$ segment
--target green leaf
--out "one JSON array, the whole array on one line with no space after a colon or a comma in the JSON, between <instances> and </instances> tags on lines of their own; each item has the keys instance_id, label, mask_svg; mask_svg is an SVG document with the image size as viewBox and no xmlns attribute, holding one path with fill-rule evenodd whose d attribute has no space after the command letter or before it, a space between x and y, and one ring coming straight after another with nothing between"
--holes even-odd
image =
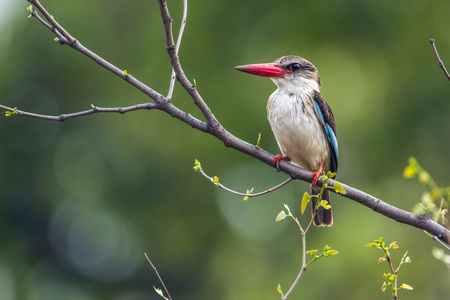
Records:
<instances>
[{"instance_id":1,"label":"green leaf","mask_svg":"<svg viewBox=\"0 0 450 300\"><path fill-rule=\"evenodd\" d=\"M305 192L302 198L301 207L301 214L303 214L309 201L310 201L310 195L306 192Z\"/></svg>"},{"instance_id":2,"label":"green leaf","mask_svg":"<svg viewBox=\"0 0 450 300\"><path fill-rule=\"evenodd\" d=\"M278 284L277 289L278 293L280 293L283 297L284 295L282 291L281 286L282 285Z\"/></svg>"},{"instance_id":3,"label":"green leaf","mask_svg":"<svg viewBox=\"0 0 450 300\"><path fill-rule=\"evenodd\" d=\"M336 182L333 188L335 192L340 193L344 195L346 194L346 190L345 189L340 183Z\"/></svg>"},{"instance_id":4,"label":"green leaf","mask_svg":"<svg viewBox=\"0 0 450 300\"><path fill-rule=\"evenodd\" d=\"M320 202L320 206L324 207L322 208L329 210L327 209L331 209L331 205L329 205L327 200L321 200Z\"/></svg>"},{"instance_id":5,"label":"green leaf","mask_svg":"<svg viewBox=\"0 0 450 300\"><path fill-rule=\"evenodd\" d=\"M423 185L424 185L429 182L430 178L430 176L428 172L424 171L422 171L421 173L420 171L419 178L419 182Z\"/></svg>"},{"instance_id":6,"label":"green leaf","mask_svg":"<svg viewBox=\"0 0 450 300\"><path fill-rule=\"evenodd\" d=\"M155 290L160 296L166 300L170 300L166 297L165 297L161 289L159 289L154 286L153 286Z\"/></svg>"},{"instance_id":7,"label":"green leaf","mask_svg":"<svg viewBox=\"0 0 450 300\"><path fill-rule=\"evenodd\" d=\"M412 289L414 288L409 285L404 283L403 283L402 284L400 287L400 289L414 290Z\"/></svg>"},{"instance_id":8,"label":"green leaf","mask_svg":"<svg viewBox=\"0 0 450 300\"><path fill-rule=\"evenodd\" d=\"M308 255L314 255L319 251L317 250L310 250L305 253Z\"/></svg>"},{"instance_id":9,"label":"green leaf","mask_svg":"<svg viewBox=\"0 0 450 300\"><path fill-rule=\"evenodd\" d=\"M284 206L287 211L289 215L292 215L290 211L290 209L288 205L286 204L284 204Z\"/></svg>"},{"instance_id":10,"label":"green leaf","mask_svg":"<svg viewBox=\"0 0 450 300\"><path fill-rule=\"evenodd\" d=\"M414 158L416 157L411 157L408 159L408 163L411 165L417 165L418 163L416 159Z\"/></svg>"},{"instance_id":11,"label":"green leaf","mask_svg":"<svg viewBox=\"0 0 450 300\"><path fill-rule=\"evenodd\" d=\"M261 137L261 133L259 133L256 145L257 148L259 148Z\"/></svg>"},{"instance_id":12,"label":"green leaf","mask_svg":"<svg viewBox=\"0 0 450 300\"><path fill-rule=\"evenodd\" d=\"M284 210L282 210L277 216L275 221L277 222L282 220L286 218L287 215L286 214Z\"/></svg>"},{"instance_id":13,"label":"green leaf","mask_svg":"<svg viewBox=\"0 0 450 300\"><path fill-rule=\"evenodd\" d=\"M330 178L334 178L336 176L336 172L334 172L328 171L327 173L327 177Z\"/></svg>"},{"instance_id":14,"label":"green leaf","mask_svg":"<svg viewBox=\"0 0 450 300\"><path fill-rule=\"evenodd\" d=\"M335 255L339 253L337 250L328 250L326 253L327 256L331 256Z\"/></svg>"},{"instance_id":15,"label":"green leaf","mask_svg":"<svg viewBox=\"0 0 450 300\"><path fill-rule=\"evenodd\" d=\"M254 189L253 187L251 190L247 190L246 193L247 195L251 195ZM245 196L243 200L245 201L249 199L249 196Z\"/></svg>"},{"instance_id":16,"label":"green leaf","mask_svg":"<svg viewBox=\"0 0 450 300\"><path fill-rule=\"evenodd\" d=\"M201 164L196 158L194 162L194 167L193 167L195 171L199 171L202 170L201 165Z\"/></svg>"},{"instance_id":17,"label":"green leaf","mask_svg":"<svg viewBox=\"0 0 450 300\"><path fill-rule=\"evenodd\" d=\"M415 177L417 173L417 171L416 167L412 165L409 165L404 169L403 173L403 177L408 179L411 178Z\"/></svg>"},{"instance_id":18,"label":"green leaf","mask_svg":"<svg viewBox=\"0 0 450 300\"><path fill-rule=\"evenodd\" d=\"M128 74L127 70L123 70L122 73L124 76L128 76Z\"/></svg>"},{"instance_id":19,"label":"green leaf","mask_svg":"<svg viewBox=\"0 0 450 300\"><path fill-rule=\"evenodd\" d=\"M398 246L396 241L395 241L391 243L389 247L392 249L397 249L400 247Z\"/></svg>"},{"instance_id":20,"label":"green leaf","mask_svg":"<svg viewBox=\"0 0 450 300\"><path fill-rule=\"evenodd\" d=\"M214 176L211 180L211 182L218 186L219 186L219 178L216 176Z\"/></svg>"},{"instance_id":21,"label":"green leaf","mask_svg":"<svg viewBox=\"0 0 450 300\"><path fill-rule=\"evenodd\" d=\"M17 107L16 107L12 110L14 111L5 111L5 116L9 117L10 116L11 116L15 114L19 115L19 113L17 111Z\"/></svg>"}]
</instances>

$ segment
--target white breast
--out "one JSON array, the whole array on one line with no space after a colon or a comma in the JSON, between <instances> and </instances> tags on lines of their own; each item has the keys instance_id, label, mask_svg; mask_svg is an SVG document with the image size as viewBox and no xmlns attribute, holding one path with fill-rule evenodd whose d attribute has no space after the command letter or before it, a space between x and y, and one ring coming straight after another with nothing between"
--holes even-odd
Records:
<instances>
[{"instance_id":1,"label":"white breast","mask_svg":"<svg viewBox=\"0 0 450 300\"><path fill-rule=\"evenodd\" d=\"M267 104L268 118L271 127L283 155L289 157L293 163L305 169L312 171L317 171L321 163L325 161L324 171L328 171L330 167L330 152L327 139L324 134L315 111L311 93L310 91L296 89L295 92L285 89L277 89L270 97Z\"/></svg>"}]
</instances>

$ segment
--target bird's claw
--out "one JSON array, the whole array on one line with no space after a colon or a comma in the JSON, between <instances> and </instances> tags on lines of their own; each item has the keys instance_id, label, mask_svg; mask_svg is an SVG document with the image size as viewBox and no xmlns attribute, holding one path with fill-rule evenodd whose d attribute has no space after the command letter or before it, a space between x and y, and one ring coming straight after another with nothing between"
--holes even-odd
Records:
<instances>
[{"instance_id":1,"label":"bird's claw","mask_svg":"<svg viewBox=\"0 0 450 300\"><path fill-rule=\"evenodd\" d=\"M324 163L323 162L319 165L319 169L315 172L313 172L312 177L313 175L312 186L315 186L318 180L320 175L322 174L323 170Z\"/></svg>"},{"instance_id":2,"label":"bird's claw","mask_svg":"<svg viewBox=\"0 0 450 300\"><path fill-rule=\"evenodd\" d=\"M317 182L320 175L321 175L321 171L317 171L312 174L313 176L313 178L312 185L315 186Z\"/></svg>"},{"instance_id":3,"label":"bird's claw","mask_svg":"<svg viewBox=\"0 0 450 300\"><path fill-rule=\"evenodd\" d=\"M277 154L274 158L274 162L276 166L278 172L280 171L279 166L280 160L289 161L290 161L290 158L286 156L283 156L279 154Z\"/></svg>"}]
</instances>

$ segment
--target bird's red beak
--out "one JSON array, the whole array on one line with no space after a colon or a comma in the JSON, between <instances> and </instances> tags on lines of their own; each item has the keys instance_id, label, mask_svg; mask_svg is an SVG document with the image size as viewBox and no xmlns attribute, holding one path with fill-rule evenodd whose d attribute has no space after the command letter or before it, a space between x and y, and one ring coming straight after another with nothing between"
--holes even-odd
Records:
<instances>
[{"instance_id":1,"label":"bird's red beak","mask_svg":"<svg viewBox=\"0 0 450 300\"><path fill-rule=\"evenodd\" d=\"M237 69L237 70L251 74L259 76L268 77L284 77L285 74L290 72L272 63L268 63L266 64L257 64L238 66L234 68Z\"/></svg>"}]
</instances>

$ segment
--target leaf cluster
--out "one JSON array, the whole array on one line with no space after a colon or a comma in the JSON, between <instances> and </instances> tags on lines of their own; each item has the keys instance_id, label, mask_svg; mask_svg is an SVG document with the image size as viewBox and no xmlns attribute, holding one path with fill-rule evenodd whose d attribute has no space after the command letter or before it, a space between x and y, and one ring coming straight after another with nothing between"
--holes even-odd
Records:
<instances>
[{"instance_id":1,"label":"leaf cluster","mask_svg":"<svg viewBox=\"0 0 450 300\"><path fill-rule=\"evenodd\" d=\"M413 290L413 288L409 285L404 283L399 287L397 287L397 280L399 271L402 265L406 263L410 263L412 261L408 255L408 251L406 251L396 269L394 270L391 257L389 250L394 250L399 248L396 241L393 242L388 245L386 245L384 238L380 236L380 239L376 240L375 239L373 243L369 243L364 246L371 247L380 249L384 252L384 256L378 259L378 265L386 261L388 262L390 270L391 271L382 275L388 281L384 281L381 288L384 293L387 287L392 287L392 294L394 297L394 299L398 299L398 291L402 289Z\"/></svg>"}]
</instances>

